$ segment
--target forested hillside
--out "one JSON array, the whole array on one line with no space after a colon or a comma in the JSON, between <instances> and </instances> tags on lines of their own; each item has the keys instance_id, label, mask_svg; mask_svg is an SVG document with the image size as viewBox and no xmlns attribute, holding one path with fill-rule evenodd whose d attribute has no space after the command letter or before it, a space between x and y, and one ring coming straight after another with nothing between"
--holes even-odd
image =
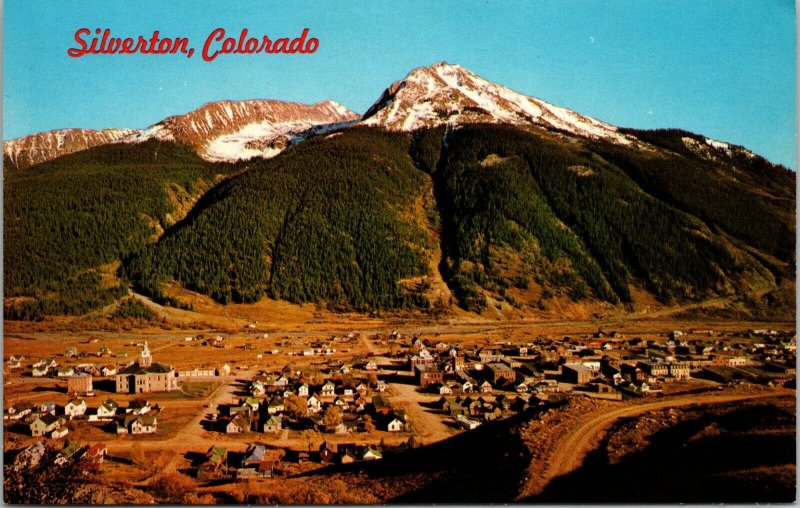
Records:
<instances>
[{"instance_id":1,"label":"forested hillside","mask_svg":"<svg viewBox=\"0 0 800 508\"><path fill-rule=\"evenodd\" d=\"M127 258L142 248L162 230L170 226L192 202L192 198L211 186L215 179L231 171L234 166L208 163L189 151L175 145L154 140L146 143L107 145L69 155L26 169L7 167L4 172L4 281L5 297L24 297L4 309L6 317L29 319L48 314L81 314L113 301L127 293L127 284L119 284L114 275L114 267L100 268Z\"/></svg>"},{"instance_id":2,"label":"forested hillside","mask_svg":"<svg viewBox=\"0 0 800 508\"><path fill-rule=\"evenodd\" d=\"M671 161L675 171L658 173L663 189L675 189L676 200L661 201L625 163L626 172L616 165L625 153L648 169L666 158L662 153L627 151L609 143L562 144L511 126L467 126L444 134L443 129L416 133L415 151L422 167L433 173L444 228L443 241L447 276L465 308L480 309L486 304L479 288L507 297L507 288L526 289L533 281L544 288L544 293L564 292L574 299L593 297L612 302L630 302L633 285L645 288L667 303L735 294L775 286L774 275L753 256L734 245L715 225L730 226L730 234L750 243L757 220L772 220L757 245L778 256L793 248L793 191L782 191L783 200L762 198L774 208L758 207L750 217L740 218L742 202L759 204L763 191L754 174L749 185L717 184L714 166L697 158ZM767 170L783 181L789 178L785 169L735 168L748 175ZM716 192L728 194L714 202L714 209L697 197ZM709 226L698 218L719 218ZM699 174L692 179L685 177L690 171Z\"/></svg>"},{"instance_id":3,"label":"forested hillside","mask_svg":"<svg viewBox=\"0 0 800 508\"><path fill-rule=\"evenodd\" d=\"M427 309L434 303L425 297L426 277L440 276L463 309L479 312L500 301L526 313L546 309L552 300L604 303L621 307L636 303L636 295L646 293L667 304L730 296L789 309L794 275L794 174L738 147L710 143L706 138L682 131L623 131L642 142L627 145L505 125L476 124L391 133L375 127L355 127L295 144L273 159L256 159L236 165L211 164L178 145L152 140L141 144L108 145L65 156L24 170L10 167L5 172L5 265L6 317L28 319L59 313L82 314L122 298L130 286L162 303L177 304L166 289L174 284L208 295L220 303L257 301L265 297L298 303L316 302L338 310Z\"/></svg>"},{"instance_id":4,"label":"forested hillside","mask_svg":"<svg viewBox=\"0 0 800 508\"><path fill-rule=\"evenodd\" d=\"M210 295L219 302L253 302L265 296L296 302L325 302L335 308L375 309L400 307L424 303L399 287L399 279L428 272L421 251L430 242L423 229L399 217L421 193L427 176L415 168L409 154L407 137L361 128L311 140L294 147L275 158L251 163L247 172L224 183L205 196L188 218L129 264L126 271L144 293L163 299L162 286L173 279L189 288Z\"/></svg>"}]
</instances>

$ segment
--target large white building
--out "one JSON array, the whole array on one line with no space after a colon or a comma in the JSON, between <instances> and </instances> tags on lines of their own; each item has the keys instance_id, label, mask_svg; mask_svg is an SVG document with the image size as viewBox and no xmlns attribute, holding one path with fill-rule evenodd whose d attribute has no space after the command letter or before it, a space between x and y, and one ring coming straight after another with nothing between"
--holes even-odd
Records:
<instances>
[{"instance_id":1,"label":"large white building","mask_svg":"<svg viewBox=\"0 0 800 508\"><path fill-rule=\"evenodd\" d=\"M159 392L177 390L178 386L174 368L167 365L153 362L153 360L146 341L138 361L117 372L116 377L116 393L140 393Z\"/></svg>"}]
</instances>

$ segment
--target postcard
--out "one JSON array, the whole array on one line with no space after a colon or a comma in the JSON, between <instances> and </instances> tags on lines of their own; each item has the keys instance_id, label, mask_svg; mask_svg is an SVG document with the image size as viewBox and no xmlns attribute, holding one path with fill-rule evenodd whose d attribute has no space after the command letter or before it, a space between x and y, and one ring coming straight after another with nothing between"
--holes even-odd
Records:
<instances>
[{"instance_id":1,"label":"postcard","mask_svg":"<svg viewBox=\"0 0 800 508\"><path fill-rule=\"evenodd\" d=\"M740 2L668 0L265 1L6 1L3 13L3 494L8 504L334 504L776 503L796 500L796 11L790 0Z\"/></svg>"}]
</instances>

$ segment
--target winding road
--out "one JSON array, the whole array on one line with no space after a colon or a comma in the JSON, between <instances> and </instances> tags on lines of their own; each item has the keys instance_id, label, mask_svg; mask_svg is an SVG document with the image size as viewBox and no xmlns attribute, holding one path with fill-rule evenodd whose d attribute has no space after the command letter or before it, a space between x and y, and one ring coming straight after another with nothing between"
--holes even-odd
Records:
<instances>
[{"instance_id":1,"label":"winding road","mask_svg":"<svg viewBox=\"0 0 800 508\"><path fill-rule=\"evenodd\" d=\"M523 489L526 495L541 493L554 478L567 474L580 467L585 456L598 446L606 430L617 420L621 418L635 416L651 411L681 406L718 404L751 399L775 397L786 395L794 396L795 392L791 390L774 390L761 393L700 395L695 394L691 395L678 396L641 404L632 405L610 410L604 409L585 414L581 418L579 424L560 437L546 462L543 476L537 485L528 485L529 489ZM530 481L538 480L534 478Z\"/></svg>"}]
</instances>

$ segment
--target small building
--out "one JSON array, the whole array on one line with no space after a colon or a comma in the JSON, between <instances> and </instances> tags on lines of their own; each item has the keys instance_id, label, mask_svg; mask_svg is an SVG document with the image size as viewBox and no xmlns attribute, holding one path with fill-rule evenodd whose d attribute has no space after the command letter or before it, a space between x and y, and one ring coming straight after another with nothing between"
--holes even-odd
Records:
<instances>
[{"instance_id":1,"label":"small building","mask_svg":"<svg viewBox=\"0 0 800 508\"><path fill-rule=\"evenodd\" d=\"M48 434L60 428L62 424L62 419L53 415L47 414L37 418L28 426L32 436L37 437Z\"/></svg>"},{"instance_id":2,"label":"small building","mask_svg":"<svg viewBox=\"0 0 800 508\"><path fill-rule=\"evenodd\" d=\"M444 384L444 373L439 370L436 365L423 363L424 364L416 364L414 368L418 385L423 388L425 388L430 385L439 384Z\"/></svg>"},{"instance_id":3,"label":"small building","mask_svg":"<svg viewBox=\"0 0 800 508\"><path fill-rule=\"evenodd\" d=\"M77 416L81 416L85 414L87 409L87 403L82 399L73 399L66 404L64 409L65 415L71 418Z\"/></svg>"},{"instance_id":4,"label":"small building","mask_svg":"<svg viewBox=\"0 0 800 508\"><path fill-rule=\"evenodd\" d=\"M151 434L156 432L157 428L157 419L155 414L147 414L145 415L140 415L133 420L130 424L130 434Z\"/></svg>"},{"instance_id":5,"label":"small building","mask_svg":"<svg viewBox=\"0 0 800 508\"><path fill-rule=\"evenodd\" d=\"M388 432L404 432L406 425L403 421L398 418L393 418L389 420L386 426Z\"/></svg>"},{"instance_id":6,"label":"small building","mask_svg":"<svg viewBox=\"0 0 800 508\"><path fill-rule=\"evenodd\" d=\"M69 395L78 396L94 396L93 387L93 377L89 374L77 374L67 379L67 391Z\"/></svg>"},{"instance_id":7,"label":"small building","mask_svg":"<svg viewBox=\"0 0 800 508\"><path fill-rule=\"evenodd\" d=\"M689 364L681 362L674 362L669 364L669 375L674 378L681 380L688 379L690 378L690 368Z\"/></svg>"},{"instance_id":8,"label":"small building","mask_svg":"<svg viewBox=\"0 0 800 508\"><path fill-rule=\"evenodd\" d=\"M516 379L516 373L507 364L498 362L486 363L486 368L489 373L491 381L493 385L514 383Z\"/></svg>"},{"instance_id":9,"label":"small building","mask_svg":"<svg viewBox=\"0 0 800 508\"><path fill-rule=\"evenodd\" d=\"M567 363L562 366L562 376L564 381L568 383L579 384L584 384L589 382L593 376L593 370L583 364L575 363Z\"/></svg>"},{"instance_id":10,"label":"small building","mask_svg":"<svg viewBox=\"0 0 800 508\"><path fill-rule=\"evenodd\" d=\"M97 416L100 418L107 418L114 417L118 410L119 406L117 402L109 398L102 404L98 407L97 412Z\"/></svg>"},{"instance_id":11,"label":"small building","mask_svg":"<svg viewBox=\"0 0 800 508\"><path fill-rule=\"evenodd\" d=\"M637 365L642 371L649 375L653 377L660 378L669 377L669 365L661 362L656 362L648 361L646 362L638 362Z\"/></svg>"},{"instance_id":12,"label":"small building","mask_svg":"<svg viewBox=\"0 0 800 508\"><path fill-rule=\"evenodd\" d=\"M263 426L263 433L279 433L282 429L282 415L271 415L266 421Z\"/></svg>"},{"instance_id":13,"label":"small building","mask_svg":"<svg viewBox=\"0 0 800 508\"><path fill-rule=\"evenodd\" d=\"M145 399L137 398L129 402L128 407L125 412L136 415L145 414L149 412L151 408L149 402Z\"/></svg>"},{"instance_id":14,"label":"small building","mask_svg":"<svg viewBox=\"0 0 800 508\"><path fill-rule=\"evenodd\" d=\"M232 419L230 419L226 426L226 433L232 434L235 433L240 433L249 432L251 427L251 423L250 419L241 412L235 415Z\"/></svg>"},{"instance_id":15,"label":"small building","mask_svg":"<svg viewBox=\"0 0 800 508\"><path fill-rule=\"evenodd\" d=\"M226 448L211 446L207 452L205 460L198 468L197 479L205 480L214 479L219 477L224 469L224 465L226 465L228 453Z\"/></svg>"},{"instance_id":16,"label":"small building","mask_svg":"<svg viewBox=\"0 0 800 508\"><path fill-rule=\"evenodd\" d=\"M322 386L321 391L321 395L324 396L331 396L335 395L335 385L331 382L329 381Z\"/></svg>"},{"instance_id":17,"label":"small building","mask_svg":"<svg viewBox=\"0 0 800 508\"><path fill-rule=\"evenodd\" d=\"M389 398L381 394L373 396L372 402L373 408L376 414L380 414L387 415L391 412L392 408Z\"/></svg>"}]
</instances>

